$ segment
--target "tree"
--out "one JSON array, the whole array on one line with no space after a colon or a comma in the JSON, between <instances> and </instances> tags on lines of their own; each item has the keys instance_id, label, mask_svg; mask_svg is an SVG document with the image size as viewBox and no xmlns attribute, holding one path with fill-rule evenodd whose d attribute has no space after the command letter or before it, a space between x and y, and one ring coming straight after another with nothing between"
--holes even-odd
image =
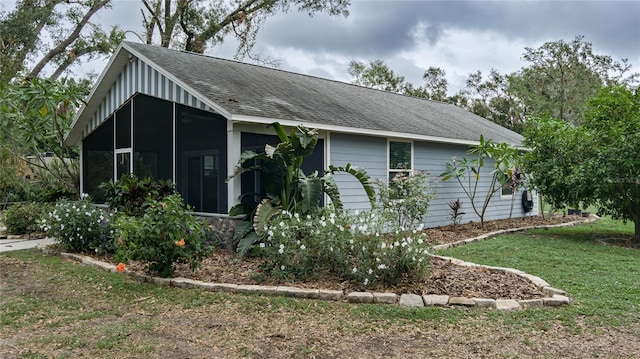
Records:
<instances>
[{"instance_id":1,"label":"tree","mask_svg":"<svg viewBox=\"0 0 640 359\"><path fill-rule=\"evenodd\" d=\"M13 11L0 15L0 84L5 84L22 72L30 79L40 76L48 65L55 69L49 77L56 80L74 64L78 63L83 59L89 59L110 54L124 38L124 32L115 27L106 32L96 25L90 22L91 18L100 11L111 6L112 0L22 0L17 2ZM32 63L32 68L27 64Z\"/></svg>"},{"instance_id":2,"label":"tree","mask_svg":"<svg viewBox=\"0 0 640 359\"><path fill-rule=\"evenodd\" d=\"M584 167L582 173L591 178L590 185L592 194L585 202L592 202L598 206L599 213L609 215L616 219L629 220L635 223L634 243L640 244L640 167L638 163L638 149L640 149L640 93L638 89L632 90L624 86L618 85L603 88L595 97L588 101L583 126L583 131L587 137L589 150L578 154Z\"/></svg>"},{"instance_id":3,"label":"tree","mask_svg":"<svg viewBox=\"0 0 640 359\"><path fill-rule=\"evenodd\" d=\"M469 74L466 84L466 89L459 95L467 97L462 106L476 114L500 125L519 133L521 132L524 121L524 116L522 104L520 100L514 93L510 85L509 76L501 74L495 69L492 68L486 80L481 71Z\"/></svg>"},{"instance_id":4,"label":"tree","mask_svg":"<svg viewBox=\"0 0 640 359\"><path fill-rule=\"evenodd\" d=\"M560 119L579 125L584 113L586 100L596 95L604 85L616 83L633 83L638 79L638 74L629 74L631 65L624 59L619 62L613 60L610 56L594 54L591 43L583 41L583 36L577 36L570 44L562 40L551 42L547 42L537 49L526 47L523 58L531 64L510 77L510 89L524 102L527 115L544 116Z\"/></svg>"},{"instance_id":5,"label":"tree","mask_svg":"<svg viewBox=\"0 0 640 359\"><path fill-rule=\"evenodd\" d=\"M49 175L63 188L72 193L79 194L78 155L77 150L67 147L64 143L64 138L69 130L72 119L78 107L83 103L83 99L88 93L88 83L67 79L58 80L34 78L30 80L14 81L6 87L3 95L0 99L0 111L3 115L0 119L0 151L7 153L26 162L30 167L38 169ZM42 157L46 153L49 157Z\"/></svg>"},{"instance_id":6,"label":"tree","mask_svg":"<svg viewBox=\"0 0 640 359\"><path fill-rule=\"evenodd\" d=\"M19 0L10 12L0 14L0 91L4 94L0 99L1 118L0 137L0 157L4 166L15 172L23 172L25 164L36 170L41 187L78 194L78 162L74 160L78 154L64 145L63 138L69 128L74 112L88 92L88 81L57 80L74 65L84 60L110 54L124 37L124 32L115 27L106 32L90 21L100 11L111 7L112 0ZM46 80L44 75L50 67L52 71Z\"/></svg>"},{"instance_id":7,"label":"tree","mask_svg":"<svg viewBox=\"0 0 640 359\"><path fill-rule=\"evenodd\" d=\"M348 72L352 78L352 83L362 86L411 96L445 102L451 102L447 95L447 89L448 83L446 79L446 73L443 69L431 66L424 72L423 77L425 84L422 86L417 86L405 80L404 76L398 75L387 65L380 59L371 61L367 64L354 60L350 61Z\"/></svg>"},{"instance_id":8,"label":"tree","mask_svg":"<svg viewBox=\"0 0 640 359\"><path fill-rule=\"evenodd\" d=\"M474 211L480 219L482 228L484 228L485 214L491 200L496 193L504 188L511 186L510 181L517 168L517 161L520 155L518 149L505 143L495 143L490 140L485 141L481 135L479 144L471 148L468 153L475 157L471 159L464 157L460 160L455 157L453 157L451 162L446 163L446 171L441 174L442 181L446 181L450 179L455 179L462 189L469 200ZM490 180L482 198L483 189L479 187L481 179L485 177L486 171L485 161L493 161L493 170L489 172ZM481 203L476 203L477 199L481 199Z\"/></svg>"},{"instance_id":9,"label":"tree","mask_svg":"<svg viewBox=\"0 0 640 359\"><path fill-rule=\"evenodd\" d=\"M596 96L588 101L586 105L582 125L576 126L557 119L536 119L525 132L525 144L532 149L526 156L525 166L527 170L532 172L532 182L557 208L567 204L576 206L581 202L586 206L593 204L597 206L600 214L610 215L615 219L629 220L635 223L634 242L640 244L640 168L637 161L637 152L640 147L640 95L637 89L633 90L623 85L616 85L602 88Z\"/></svg>"},{"instance_id":10,"label":"tree","mask_svg":"<svg viewBox=\"0 0 640 359\"><path fill-rule=\"evenodd\" d=\"M531 149L524 155L523 162L524 171L531 174L530 181L542 197L552 206L551 210L568 206L579 208L581 202L591 192L590 185L586 183L591 177L582 175L578 167L581 155L580 143L584 140L579 128L570 123L557 119L547 118L531 118L527 124L523 134L525 138L524 145Z\"/></svg>"},{"instance_id":11,"label":"tree","mask_svg":"<svg viewBox=\"0 0 640 359\"><path fill-rule=\"evenodd\" d=\"M357 85L376 89L389 92L404 94L407 86L404 76L398 75L384 63L384 61L378 59L376 60L370 61L368 65L362 62L352 60L349 65L348 72L352 79L352 83Z\"/></svg>"},{"instance_id":12,"label":"tree","mask_svg":"<svg viewBox=\"0 0 640 359\"><path fill-rule=\"evenodd\" d=\"M251 52L257 33L265 20L279 11L287 11L293 6L299 11L306 11L310 16L316 13L325 12L331 15L348 15L349 0L245 0L229 1L219 0L215 1L195 0L142 0L144 7L142 11L143 23L145 30L144 39L148 44L157 43L163 47L179 47L189 51L203 53L208 45L222 42L225 37L230 34L236 37L240 43L237 54L241 57L247 55L252 56Z\"/></svg>"},{"instance_id":13,"label":"tree","mask_svg":"<svg viewBox=\"0 0 640 359\"><path fill-rule=\"evenodd\" d=\"M447 92L448 86L448 82L446 79L446 74L445 70L438 67L431 66L423 73L423 79L425 83L423 87L427 95L424 97L437 101L448 102Z\"/></svg>"}]
</instances>

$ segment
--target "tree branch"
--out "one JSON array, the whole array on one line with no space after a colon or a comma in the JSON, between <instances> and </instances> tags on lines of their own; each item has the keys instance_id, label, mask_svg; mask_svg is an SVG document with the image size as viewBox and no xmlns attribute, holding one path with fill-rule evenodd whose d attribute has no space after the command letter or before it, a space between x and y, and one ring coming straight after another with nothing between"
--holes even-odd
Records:
<instances>
[{"instance_id":1,"label":"tree branch","mask_svg":"<svg viewBox=\"0 0 640 359\"><path fill-rule=\"evenodd\" d=\"M105 6L109 4L111 0L97 0L87 12L76 26L72 33L68 37L55 47L48 52L36 65L27 77L29 79L37 77L42 70L53 58L66 50L68 46L74 42L79 37L80 33L84 27L89 21L94 14Z\"/></svg>"}]
</instances>

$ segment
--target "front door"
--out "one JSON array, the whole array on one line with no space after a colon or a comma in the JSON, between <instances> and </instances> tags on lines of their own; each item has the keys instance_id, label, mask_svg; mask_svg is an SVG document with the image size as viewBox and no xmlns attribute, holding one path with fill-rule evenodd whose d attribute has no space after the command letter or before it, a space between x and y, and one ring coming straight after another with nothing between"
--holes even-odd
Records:
<instances>
[{"instance_id":1,"label":"front door","mask_svg":"<svg viewBox=\"0 0 640 359\"><path fill-rule=\"evenodd\" d=\"M212 151L188 152L183 154L183 176L184 182L182 186L182 194L187 204L193 207L195 211L200 212L218 213L218 203L219 191L218 187L219 165L219 157L217 149Z\"/></svg>"}]
</instances>

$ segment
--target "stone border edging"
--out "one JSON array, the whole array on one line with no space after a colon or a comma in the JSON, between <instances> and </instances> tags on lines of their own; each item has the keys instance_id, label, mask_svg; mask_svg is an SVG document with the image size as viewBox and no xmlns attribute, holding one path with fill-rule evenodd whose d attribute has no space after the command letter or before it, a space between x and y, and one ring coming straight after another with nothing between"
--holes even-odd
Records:
<instances>
[{"instance_id":1,"label":"stone border edging","mask_svg":"<svg viewBox=\"0 0 640 359\"><path fill-rule=\"evenodd\" d=\"M515 269L485 266L462 261L454 258L435 256L441 259L448 260L457 265L466 266L477 266L510 272L528 279L541 288L543 292L550 297L526 300L452 297L445 295L429 295L403 294L399 296L395 293L361 292L352 292L346 295L340 290L312 289L283 286L245 285L206 282L179 277L175 278L159 278L127 270L123 272L139 282L182 288L191 288L214 292L239 293L252 293L271 296L278 295L298 298L337 301L345 300L350 303L361 303L396 304L409 307L442 306L448 306L471 307L487 309L495 309L503 311L534 307L569 305L570 299L564 291L551 287L544 280ZM116 272L115 265L100 261L87 256L70 253L61 253L61 256L77 262L95 267L110 272Z\"/></svg>"},{"instance_id":2,"label":"stone border edging","mask_svg":"<svg viewBox=\"0 0 640 359\"><path fill-rule=\"evenodd\" d=\"M125 270L125 274L140 282L183 288L194 288L214 292L239 293L252 293L271 296L278 295L298 298L337 301L345 300L350 303L363 303L396 304L409 307L442 306L448 306L469 307L507 311L546 306L552 307L570 304L571 299L565 291L551 287L547 282L540 278L512 268L496 267L476 264L449 257L440 256L431 254L431 256L448 261L456 265L468 267L478 267L508 272L527 279L536 285L547 297L521 300L459 297L444 295L429 295L403 294L399 296L395 293L359 292L352 292L346 295L341 290L333 290L302 288L287 286L242 285L235 284L206 282L179 277L175 278L160 278ZM472 238L452 243L434 246L434 250L444 249L484 240L502 234L540 228L549 228L569 226L584 223L590 223L600 218L592 214L588 219L552 225L530 226L496 231ZM87 256L70 253L60 253L63 257L110 272L116 272L114 265L97 260Z\"/></svg>"},{"instance_id":3,"label":"stone border edging","mask_svg":"<svg viewBox=\"0 0 640 359\"><path fill-rule=\"evenodd\" d=\"M498 235L509 233L518 232L533 229L550 228L554 228L577 225L578 224L590 223L595 221L599 219L599 217L593 214L588 218L586 219L552 225L526 226L528 227L513 228L507 229L486 233L482 235L475 237L455 242L439 245L433 246L433 250L437 251L438 250L446 249L474 242L482 241Z\"/></svg>"}]
</instances>

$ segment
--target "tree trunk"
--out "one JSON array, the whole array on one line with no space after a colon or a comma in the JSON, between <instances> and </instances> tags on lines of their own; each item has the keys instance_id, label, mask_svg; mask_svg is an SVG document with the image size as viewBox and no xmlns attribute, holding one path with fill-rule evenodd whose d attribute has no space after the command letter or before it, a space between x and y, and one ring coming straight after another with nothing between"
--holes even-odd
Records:
<instances>
[{"instance_id":1,"label":"tree trunk","mask_svg":"<svg viewBox=\"0 0 640 359\"><path fill-rule=\"evenodd\" d=\"M633 243L636 244L640 244L640 218L635 218L634 221L635 233L634 231Z\"/></svg>"}]
</instances>

